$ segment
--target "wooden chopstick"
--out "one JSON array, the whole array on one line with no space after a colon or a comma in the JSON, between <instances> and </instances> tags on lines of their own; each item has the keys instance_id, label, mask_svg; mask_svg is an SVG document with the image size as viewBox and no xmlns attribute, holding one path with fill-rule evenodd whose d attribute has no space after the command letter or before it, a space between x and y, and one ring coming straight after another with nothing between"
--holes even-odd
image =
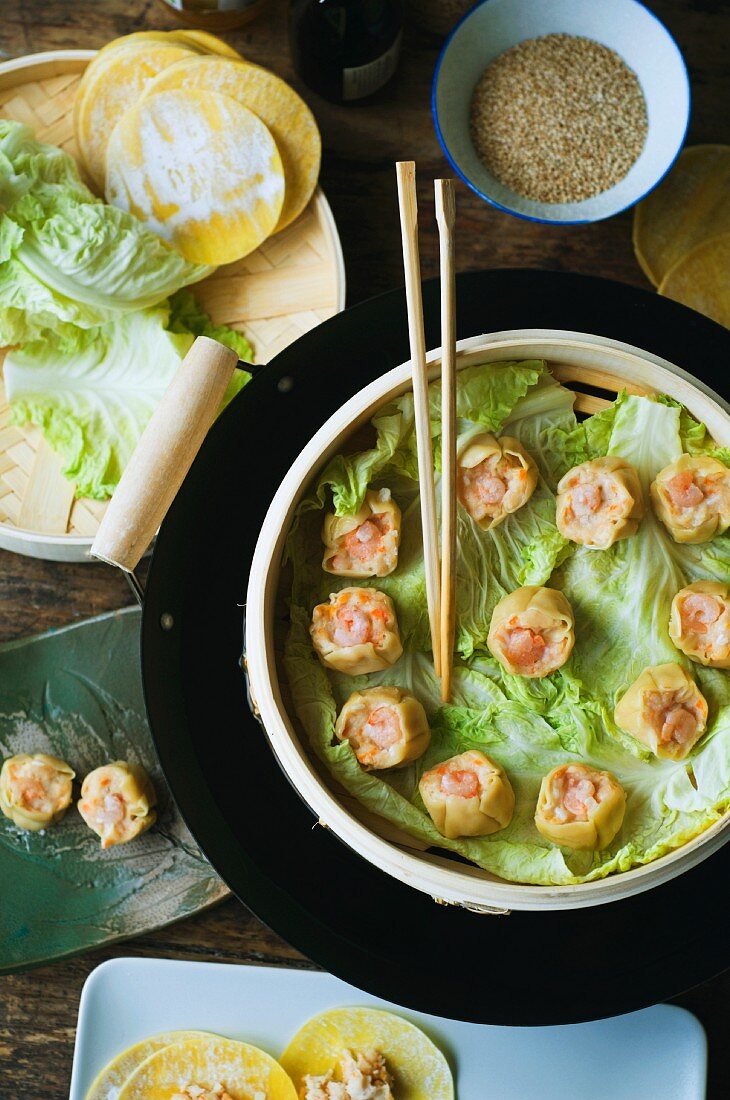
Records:
<instances>
[{"instance_id":1,"label":"wooden chopstick","mask_svg":"<svg viewBox=\"0 0 730 1100\"><path fill-rule=\"evenodd\" d=\"M415 182L415 162L397 162L396 168L400 213L414 401L426 586L429 620L435 672L438 678L441 674L440 617L440 579L438 530L428 394L428 385L418 240L417 205Z\"/></svg>"},{"instance_id":2,"label":"wooden chopstick","mask_svg":"<svg viewBox=\"0 0 730 1100\"><path fill-rule=\"evenodd\" d=\"M439 231L442 359L441 364L441 443L442 447L441 508L441 592L440 635L442 702L450 701L455 625L456 526L457 522L456 474L456 335L454 243L455 201L453 179L439 179L434 182L436 215Z\"/></svg>"}]
</instances>

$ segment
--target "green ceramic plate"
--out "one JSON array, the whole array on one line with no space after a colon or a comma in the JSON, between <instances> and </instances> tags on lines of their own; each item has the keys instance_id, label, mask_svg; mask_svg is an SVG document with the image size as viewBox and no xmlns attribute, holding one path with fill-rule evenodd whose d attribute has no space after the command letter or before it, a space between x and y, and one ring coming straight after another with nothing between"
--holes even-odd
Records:
<instances>
[{"instance_id":1,"label":"green ceramic plate","mask_svg":"<svg viewBox=\"0 0 730 1100\"><path fill-rule=\"evenodd\" d=\"M223 898L228 892L197 847L175 807L155 756L145 714L140 675L139 643L140 611L134 607L0 648L0 758L22 752L48 752L67 760L76 771L75 800L83 776L100 764L121 758L142 764L153 779L158 796L158 824L131 844L102 852L97 837L87 828L73 805L61 822L43 833L22 832L0 814L0 973L41 964L121 938L137 935L185 917Z\"/></svg>"}]
</instances>

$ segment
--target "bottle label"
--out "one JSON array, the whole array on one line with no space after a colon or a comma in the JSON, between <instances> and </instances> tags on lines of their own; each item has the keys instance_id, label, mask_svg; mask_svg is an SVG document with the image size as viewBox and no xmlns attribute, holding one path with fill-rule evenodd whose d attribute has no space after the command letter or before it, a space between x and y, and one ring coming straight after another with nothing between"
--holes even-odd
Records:
<instances>
[{"instance_id":1,"label":"bottle label","mask_svg":"<svg viewBox=\"0 0 730 1100\"><path fill-rule=\"evenodd\" d=\"M390 48L378 58L365 65L343 69L343 100L351 101L363 98L374 93L388 82L396 70L401 49L402 31L400 31Z\"/></svg>"}]
</instances>

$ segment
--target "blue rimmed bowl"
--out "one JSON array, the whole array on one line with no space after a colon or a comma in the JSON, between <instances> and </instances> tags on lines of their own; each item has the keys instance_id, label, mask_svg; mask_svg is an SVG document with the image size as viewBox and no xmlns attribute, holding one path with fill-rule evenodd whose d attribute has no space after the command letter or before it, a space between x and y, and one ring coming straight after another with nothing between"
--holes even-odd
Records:
<instances>
[{"instance_id":1,"label":"blue rimmed bowl","mask_svg":"<svg viewBox=\"0 0 730 1100\"><path fill-rule=\"evenodd\" d=\"M461 179L485 201L515 216L539 222L578 224L602 220L628 208L648 194L666 175L682 148L690 117L690 88L686 66L677 44L662 23L638 0L482 0L460 21L445 44L437 63L432 90L432 109L437 135L448 160ZM479 159L470 137L470 105L475 85L490 62L520 41L560 32L592 39L614 50L637 75L647 104L648 131L644 149L622 181L595 196L575 203L543 203L528 199L498 181Z\"/></svg>"}]
</instances>

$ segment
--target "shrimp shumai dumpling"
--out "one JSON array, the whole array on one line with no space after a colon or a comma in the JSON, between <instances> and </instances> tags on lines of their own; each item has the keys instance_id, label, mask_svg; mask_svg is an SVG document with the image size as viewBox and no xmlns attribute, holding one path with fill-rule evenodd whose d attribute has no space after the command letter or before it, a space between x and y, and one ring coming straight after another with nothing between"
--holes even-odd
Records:
<instances>
[{"instance_id":1,"label":"shrimp shumai dumpling","mask_svg":"<svg viewBox=\"0 0 730 1100\"><path fill-rule=\"evenodd\" d=\"M322 567L326 572L338 575L363 578L389 575L397 567L401 520L400 508L392 498L389 488L367 492L362 506L357 513L347 516L339 516L329 513L325 517L322 536L325 547Z\"/></svg>"},{"instance_id":2,"label":"shrimp shumai dumpling","mask_svg":"<svg viewBox=\"0 0 730 1100\"><path fill-rule=\"evenodd\" d=\"M310 632L314 646L322 663L326 666L351 675L363 675L383 670L395 664L403 652L393 603L386 594L376 589L351 587L331 594L329 603L317 605L314 609Z\"/></svg>"},{"instance_id":3,"label":"shrimp shumai dumpling","mask_svg":"<svg viewBox=\"0 0 730 1100\"><path fill-rule=\"evenodd\" d=\"M498 438L486 432L473 438L457 458L457 497L478 525L486 530L499 524L510 514L515 512L529 500L537 484L538 474L536 464L517 439L506 436Z\"/></svg>"},{"instance_id":4,"label":"shrimp shumai dumpling","mask_svg":"<svg viewBox=\"0 0 730 1100\"><path fill-rule=\"evenodd\" d=\"M693 544L706 542L730 527L730 469L713 457L683 454L679 459L662 469L649 488L655 512L676 542Z\"/></svg>"},{"instance_id":5,"label":"shrimp shumai dumpling","mask_svg":"<svg viewBox=\"0 0 730 1100\"><path fill-rule=\"evenodd\" d=\"M535 823L539 832L552 843L577 850L602 850L611 843L621 828L625 812L626 798L624 789L610 772L595 769L581 763L560 765L542 779L535 815Z\"/></svg>"},{"instance_id":6,"label":"shrimp shumai dumpling","mask_svg":"<svg viewBox=\"0 0 730 1100\"><path fill-rule=\"evenodd\" d=\"M679 760L687 756L706 728L708 709L707 702L694 681L677 662L647 667L628 689L615 707L614 716L617 725L646 745L659 758Z\"/></svg>"},{"instance_id":7,"label":"shrimp shumai dumpling","mask_svg":"<svg viewBox=\"0 0 730 1100\"><path fill-rule=\"evenodd\" d=\"M447 760L425 772L419 781L419 790L425 806L438 831L448 839L489 835L507 826L512 819L515 802L513 789L503 768L478 750L469 750Z\"/></svg>"},{"instance_id":8,"label":"shrimp shumai dumpling","mask_svg":"<svg viewBox=\"0 0 730 1100\"><path fill-rule=\"evenodd\" d=\"M72 796L72 782L76 774L67 763L56 757L42 753L32 754L19 754L5 760L0 771L0 811L18 827L30 831L40 831L61 819L70 804Z\"/></svg>"},{"instance_id":9,"label":"shrimp shumai dumpling","mask_svg":"<svg viewBox=\"0 0 730 1100\"><path fill-rule=\"evenodd\" d=\"M573 612L568 600L560 591L544 587L525 586L508 595L498 602L493 611L487 642L490 651L510 674L533 678L544 677L557 670L567 661L575 642Z\"/></svg>"},{"instance_id":10,"label":"shrimp shumai dumpling","mask_svg":"<svg viewBox=\"0 0 730 1100\"><path fill-rule=\"evenodd\" d=\"M141 766L120 761L99 767L88 774L83 782L78 809L86 824L100 837L102 849L129 842L148 829L156 821L156 796L151 780Z\"/></svg>"},{"instance_id":11,"label":"shrimp shumai dumpling","mask_svg":"<svg viewBox=\"0 0 730 1100\"><path fill-rule=\"evenodd\" d=\"M335 733L339 740L349 742L359 763L368 769L379 770L405 765L420 757L429 745L431 734L424 708L417 699L400 688L388 686L368 688L353 693L344 705L336 722Z\"/></svg>"},{"instance_id":12,"label":"shrimp shumai dumpling","mask_svg":"<svg viewBox=\"0 0 730 1100\"><path fill-rule=\"evenodd\" d=\"M700 581L689 585L678 592L672 603L669 626L669 633L674 645L693 660L706 666L730 670L730 584L714 581Z\"/></svg>"},{"instance_id":13,"label":"shrimp shumai dumpling","mask_svg":"<svg viewBox=\"0 0 730 1100\"><path fill-rule=\"evenodd\" d=\"M616 456L607 456L582 463L568 471L559 482L556 509L556 525L565 538L591 549L606 549L619 540L634 535L645 512L644 497L636 470L625 460Z\"/></svg>"}]
</instances>

